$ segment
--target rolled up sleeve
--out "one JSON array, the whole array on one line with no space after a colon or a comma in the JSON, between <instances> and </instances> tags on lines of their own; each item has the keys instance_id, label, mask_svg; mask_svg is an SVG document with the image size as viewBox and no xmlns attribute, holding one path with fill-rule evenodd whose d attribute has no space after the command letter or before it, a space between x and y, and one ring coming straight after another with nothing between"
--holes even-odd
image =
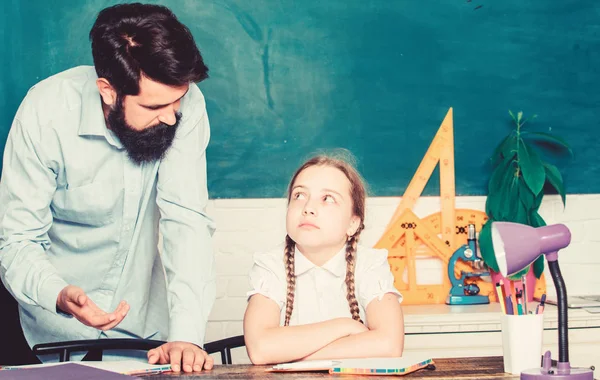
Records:
<instances>
[{"instance_id":1,"label":"rolled up sleeve","mask_svg":"<svg viewBox=\"0 0 600 380\"><path fill-rule=\"evenodd\" d=\"M205 213L208 200L206 162L206 150L210 135L209 124L202 95L195 85L191 85L192 99L188 100L187 109L191 115L187 120L183 120L172 146L160 165L158 174L157 201L161 215L159 226L163 244L161 256L167 279L167 292L170 320L168 341L184 341L200 345L204 344L206 324L216 296L215 263L212 246L212 236L215 228L214 221ZM199 112L200 116L196 119L193 115Z\"/></svg>"}]
</instances>

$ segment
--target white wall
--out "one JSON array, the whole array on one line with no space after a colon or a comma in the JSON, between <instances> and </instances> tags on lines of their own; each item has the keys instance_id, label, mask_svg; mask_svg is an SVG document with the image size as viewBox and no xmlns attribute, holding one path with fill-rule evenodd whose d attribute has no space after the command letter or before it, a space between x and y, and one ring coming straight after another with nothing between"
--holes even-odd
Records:
<instances>
[{"instance_id":1,"label":"white wall","mask_svg":"<svg viewBox=\"0 0 600 380\"><path fill-rule=\"evenodd\" d=\"M217 231L213 238L217 267L217 298L209 320L206 341L242 334L242 321L246 303L245 295L249 288L247 275L252 263L252 254L269 248L282 242L285 236L285 199L230 199L226 200L211 200L207 211L217 224ZM567 195L567 206L563 209L559 196L546 196L540 210L547 223L564 223L572 230L572 245L559 253L559 261L569 295L582 294L600 294L600 218L600 194L586 195ZM366 227L361 237L362 243L371 246L378 240L400 201L400 197L368 198L367 208ZM419 268L417 275L418 283L438 283L439 278L447 269L434 259ZM439 197L420 197L413 210L418 216L423 217L440 211ZM485 197L457 197L456 207L484 210ZM244 349L234 351L235 362L247 362ZM550 295L554 292L550 274L546 273Z\"/></svg>"}]
</instances>

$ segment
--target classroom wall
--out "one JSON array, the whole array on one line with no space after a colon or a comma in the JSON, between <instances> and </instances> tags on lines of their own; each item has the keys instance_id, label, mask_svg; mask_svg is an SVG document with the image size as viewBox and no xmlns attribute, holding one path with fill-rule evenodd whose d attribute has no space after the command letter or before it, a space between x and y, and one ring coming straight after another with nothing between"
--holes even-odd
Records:
<instances>
[{"instance_id":1,"label":"classroom wall","mask_svg":"<svg viewBox=\"0 0 600 380\"><path fill-rule=\"evenodd\" d=\"M284 199L240 199L236 200L210 200L208 212L218 225L214 238L214 245L217 267L217 298L209 319L206 340L210 341L241 334L243 315L246 304L246 293L249 289L247 274L252 264L252 254L279 244L285 235L285 211L286 203ZM559 263L566 282L568 294L597 294L600 287L600 278L597 274L600 270L600 212L600 194L586 195L567 195L567 206L564 211L559 196L546 196L540 210L547 223L564 223L572 230L572 244L559 253ZM379 197L368 199L366 225L362 238L363 244L371 246L377 241L400 201L399 197ZM418 266L418 283L439 283L440 275L446 271L439 261L431 259ZM414 208L417 215L423 217L439 211L439 197L421 197ZM483 210L485 205L485 197L457 197L456 207ZM239 363L249 362L244 348L234 350L234 362ZM546 273L548 293L553 295L554 289L550 275Z\"/></svg>"},{"instance_id":2,"label":"classroom wall","mask_svg":"<svg viewBox=\"0 0 600 380\"><path fill-rule=\"evenodd\" d=\"M456 195L486 195L490 171L488 157L511 128L508 109L539 117L525 129L558 134L570 143L576 156L557 162L565 177L568 193L600 193L600 171L595 147L600 144L597 106L600 102L598 63L600 59L600 2L596 0L564 1L482 0L426 1L404 0L301 0L149 0L170 7L191 30L210 69L210 78L199 85L206 97L212 129L208 153L209 191L212 198L280 198L292 171L315 149L346 147L358 157L358 168L368 182L375 196L399 196L409 183L398 179L411 178L449 107L455 109ZM73 66L92 63L88 33L100 8L129 0L75 1L71 0L1 0L6 5L0 13L0 34L0 149L4 142L17 107L28 89L39 80ZM439 195L439 180L433 177L423 194Z\"/></svg>"}]
</instances>

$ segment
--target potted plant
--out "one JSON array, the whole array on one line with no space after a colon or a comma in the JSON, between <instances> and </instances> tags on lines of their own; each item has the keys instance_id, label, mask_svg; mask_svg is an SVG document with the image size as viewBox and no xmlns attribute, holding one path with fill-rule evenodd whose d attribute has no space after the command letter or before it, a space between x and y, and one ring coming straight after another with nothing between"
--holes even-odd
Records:
<instances>
[{"instance_id":1,"label":"potted plant","mask_svg":"<svg viewBox=\"0 0 600 380\"><path fill-rule=\"evenodd\" d=\"M491 238L491 221L510 221L537 227L547 225L538 212L546 189L553 187L562 198L563 206L566 206L566 195L562 175L556 166L544 160L542 153L552 153L554 149L566 150L572 155L571 149L564 139L548 133L531 131L523 128L526 123L537 116L525 119L522 111L516 114L508 110L515 126L497 147L491 158L493 170L489 182L486 203L486 213L489 219L480 231L479 242L482 258L489 268L496 272L500 271L495 258ZM542 255L533 264L533 271L536 278L540 278L544 270L544 259ZM510 278L520 279L530 268L526 268ZM551 149L542 150L533 145L541 145Z\"/></svg>"}]
</instances>

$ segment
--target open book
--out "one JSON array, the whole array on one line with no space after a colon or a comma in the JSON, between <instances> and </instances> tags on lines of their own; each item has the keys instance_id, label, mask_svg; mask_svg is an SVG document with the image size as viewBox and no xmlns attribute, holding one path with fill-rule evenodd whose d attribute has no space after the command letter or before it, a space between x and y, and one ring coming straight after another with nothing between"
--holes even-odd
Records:
<instances>
[{"instance_id":1,"label":"open book","mask_svg":"<svg viewBox=\"0 0 600 380\"><path fill-rule=\"evenodd\" d=\"M402 357L383 358L346 359L306 361L280 364L266 370L270 372L320 371L326 371L332 374L358 374L381 375L404 375L424 368L435 369L433 360L422 355L408 354Z\"/></svg>"}]
</instances>

